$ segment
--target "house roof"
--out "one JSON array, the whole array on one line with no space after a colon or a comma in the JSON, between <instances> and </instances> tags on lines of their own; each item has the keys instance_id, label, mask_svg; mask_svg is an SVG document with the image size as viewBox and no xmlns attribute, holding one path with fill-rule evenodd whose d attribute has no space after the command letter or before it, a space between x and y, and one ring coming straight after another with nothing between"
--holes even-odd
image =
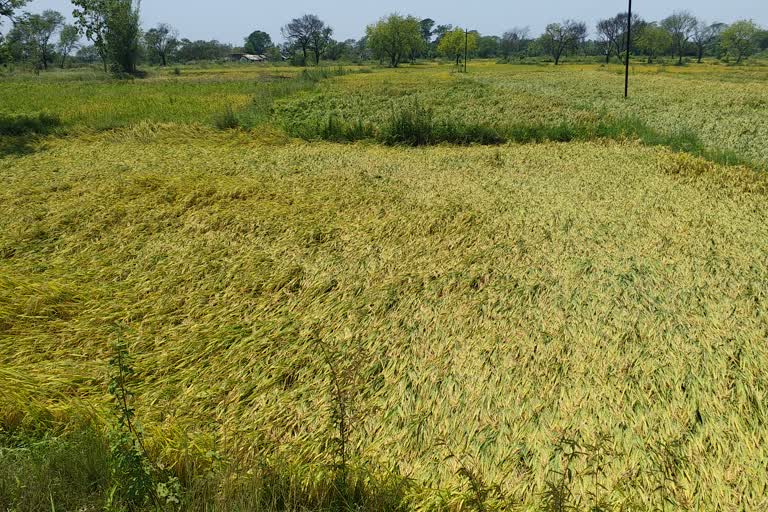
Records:
<instances>
[{"instance_id":1,"label":"house roof","mask_svg":"<svg viewBox=\"0 0 768 512\"><path fill-rule=\"evenodd\" d=\"M256 62L267 60L267 57L264 55L242 54L232 54L231 56L235 58L243 59Z\"/></svg>"}]
</instances>

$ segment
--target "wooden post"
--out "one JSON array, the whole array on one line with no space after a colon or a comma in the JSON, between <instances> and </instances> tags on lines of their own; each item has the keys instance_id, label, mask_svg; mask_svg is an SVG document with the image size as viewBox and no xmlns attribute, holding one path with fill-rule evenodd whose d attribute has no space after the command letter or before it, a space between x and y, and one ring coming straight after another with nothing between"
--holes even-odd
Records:
<instances>
[{"instance_id":1,"label":"wooden post","mask_svg":"<svg viewBox=\"0 0 768 512\"><path fill-rule=\"evenodd\" d=\"M627 35L626 49L625 68L625 87L624 96L626 100L628 97L629 73L630 52L631 44L632 14L632 0L629 0L628 12Z\"/></svg>"}]
</instances>

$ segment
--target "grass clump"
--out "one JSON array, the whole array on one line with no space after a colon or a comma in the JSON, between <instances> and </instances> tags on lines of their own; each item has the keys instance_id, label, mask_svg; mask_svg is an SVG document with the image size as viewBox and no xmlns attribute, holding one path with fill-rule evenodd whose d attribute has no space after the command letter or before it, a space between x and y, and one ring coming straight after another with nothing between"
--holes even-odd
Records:
<instances>
[{"instance_id":1,"label":"grass clump","mask_svg":"<svg viewBox=\"0 0 768 512\"><path fill-rule=\"evenodd\" d=\"M222 130L231 130L239 128L241 124L240 120L237 115L234 111L231 106L227 106L225 110L221 113L215 117L214 124L217 129Z\"/></svg>"},{"instance_id":2,"label":"grass clump","mask_svg":"<svg viewBox=\"0 0 768 512\"><path fill-rule=\"evenodd\" d=\"M410 107L402 108L393 111L389 121L383 128L380 135L380 139L384 144L391 145L423 146L435 143L433 111L426 107L421 106L418 102L414 102Z\"/></svg>"}]
</instances>

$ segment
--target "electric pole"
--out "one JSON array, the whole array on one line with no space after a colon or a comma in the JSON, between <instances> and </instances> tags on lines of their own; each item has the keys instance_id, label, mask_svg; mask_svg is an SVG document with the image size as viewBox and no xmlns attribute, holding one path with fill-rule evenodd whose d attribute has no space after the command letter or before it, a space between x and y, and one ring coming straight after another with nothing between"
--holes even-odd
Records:
<instances>
[{"instance_id":1,"label":"electric pole","mask_svg":"<svg viewBox=\"0 0 768 512\"><path fill-rule=\"evenodd\" d=\"M626 50L625 73L625 87L624 96L626 100L628 97L629 75L630 52L631 46L632 13L632 0L629 0L628 12L627 33Z\"/></svg>"},{"instance_id":2,"label":"electric pole","mask_svg":"<svg viewBox=\"0 0 768 512\"><path fill-rule=\"evenodd\" d=\"M467 73L467 69L468 49L468 29L465 29L465 51L464 58L465 56L464 63L464 72Z\"/></svg>"}]
</instances>

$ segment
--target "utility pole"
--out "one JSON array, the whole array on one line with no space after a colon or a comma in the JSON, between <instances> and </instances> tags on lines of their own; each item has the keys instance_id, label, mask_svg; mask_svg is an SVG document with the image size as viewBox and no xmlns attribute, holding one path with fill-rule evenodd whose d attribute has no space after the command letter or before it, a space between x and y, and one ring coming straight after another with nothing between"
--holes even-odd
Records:
<instances>
[{"instance_id":1,"label":"utility pole","mask_svg":"<svg viewBox=\"0 0 768 512\"><path fill-rule=\"evenodd\" d=\"M467 69L468 49L468 29L465 29L465 53L464 58L465 56L464 63L464 72L467 73Z\"/></svg>"},{"instance_id":2,"label":"utility pole","mask_svg":"<svg viewBox=\"0 0 768 512\"><path fill-rule=\"evenodd\" d=\"M627 33L626 50L625 73L625 87L624 96L626 100L628 98L629 76L630 51L631 45L632 14L632 0L629 0L628 12Z\"/></svg>"}]
</instances>

